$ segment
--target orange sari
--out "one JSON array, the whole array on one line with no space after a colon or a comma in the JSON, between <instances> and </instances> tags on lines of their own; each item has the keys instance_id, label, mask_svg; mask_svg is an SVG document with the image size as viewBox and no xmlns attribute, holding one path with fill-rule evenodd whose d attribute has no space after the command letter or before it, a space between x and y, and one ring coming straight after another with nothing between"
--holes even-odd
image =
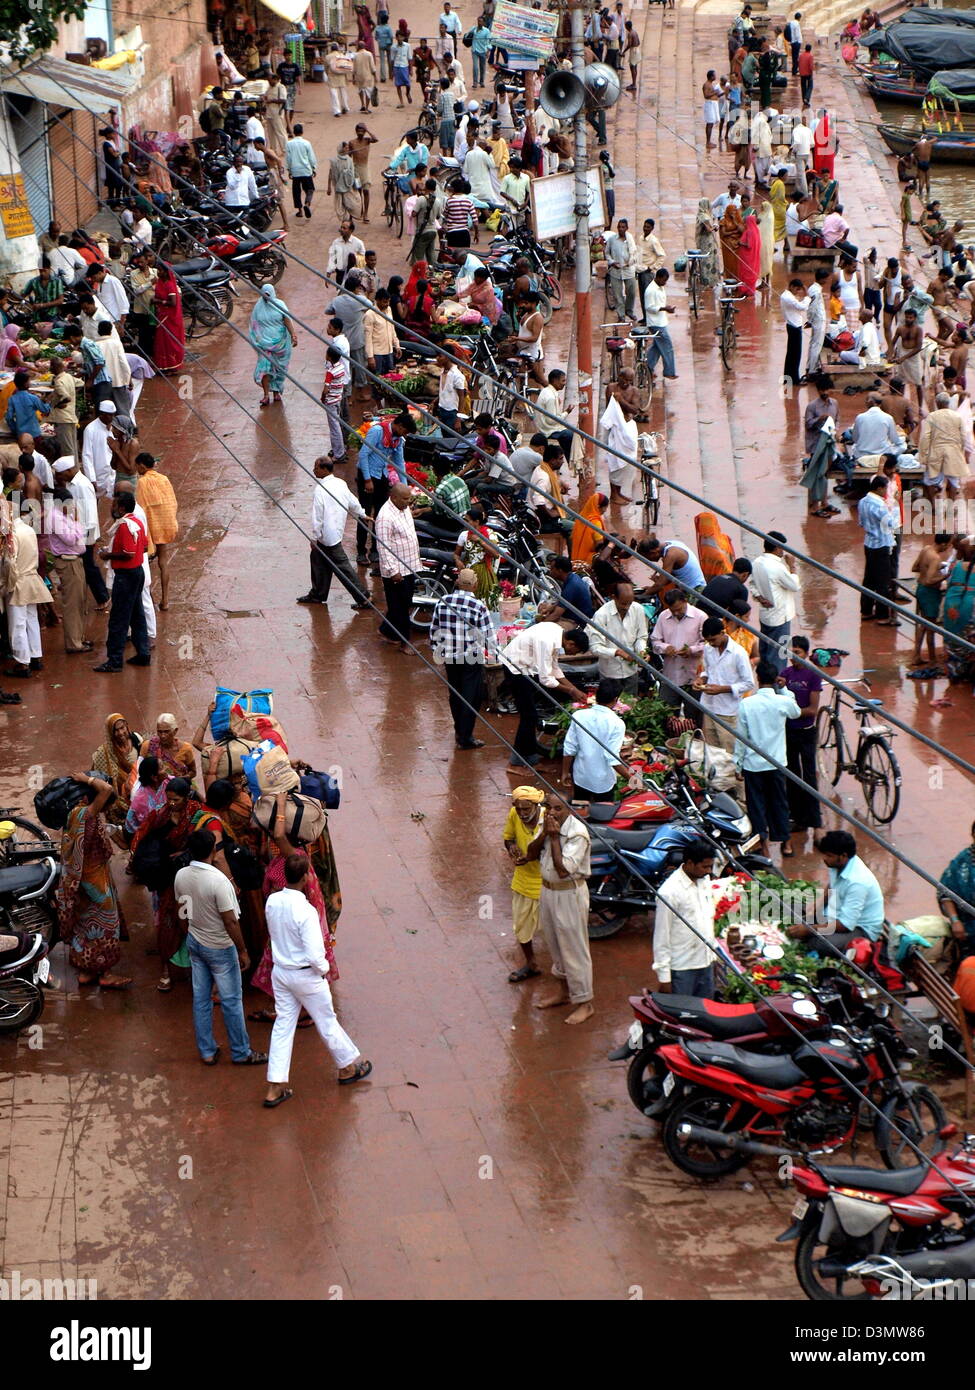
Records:
<instances>
[{"instance_id":1,"label":"orange sari","mask_svg":"<svg viewBox=\"0 0 975 1390\"><path fill-rule=\"evenodd\" d=\"M573 563L591 564L596 548L603 543L604 537L598 532L602 530L601 517L601 505L606 500L603 494L595 491L580 508L579 518L573 525L570 543L570 556Z\"/></svg>"},{"instance_id":2,"label":"orange sari","mask_svg":"<svg viewBox=\"0 0 975 1390\"><path fill-rule=\"evenodd\" d=\"M703 573L708 581L714 578L731 572L735 555L734 548L730 539L721 529L718 518L710 510L695 515L694 522L698 553Z\"/></svg>"}]
</instances>

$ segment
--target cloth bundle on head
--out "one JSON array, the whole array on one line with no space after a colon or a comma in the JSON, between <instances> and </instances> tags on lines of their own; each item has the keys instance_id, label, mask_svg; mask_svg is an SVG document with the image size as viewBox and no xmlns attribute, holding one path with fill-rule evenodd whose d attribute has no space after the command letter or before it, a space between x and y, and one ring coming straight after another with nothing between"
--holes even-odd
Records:
<instances>
[{"instance_id":1,"label":"cloth bundle on head","mask_svg":"<svg viewBox=\"0 0 975 1390\"><path fill-rule=\"evenodd\" d=\"M512 801L524 800L537 803L544 802L545 794L541 788L526 785L515 788L511 795Z\"/></svg>"}]
</instances>

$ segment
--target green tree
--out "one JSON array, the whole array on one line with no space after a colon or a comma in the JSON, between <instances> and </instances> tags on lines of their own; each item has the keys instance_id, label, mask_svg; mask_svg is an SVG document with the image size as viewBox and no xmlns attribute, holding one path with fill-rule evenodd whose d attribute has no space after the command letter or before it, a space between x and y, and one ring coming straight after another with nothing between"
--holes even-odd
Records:
<instances>
[{"instance_id":1,"label":"green tree","mask_svg":"<svg viewBox=\"0 0 975 1390\"><path fill-rule=\"evenodd\" d=\"M49 49L57 37L59 21L68 18L82 18L86 10L85 0L0 0L0 34L5 36L11 60L21 63L34 54Z\"/></svg>"}]
</instances>

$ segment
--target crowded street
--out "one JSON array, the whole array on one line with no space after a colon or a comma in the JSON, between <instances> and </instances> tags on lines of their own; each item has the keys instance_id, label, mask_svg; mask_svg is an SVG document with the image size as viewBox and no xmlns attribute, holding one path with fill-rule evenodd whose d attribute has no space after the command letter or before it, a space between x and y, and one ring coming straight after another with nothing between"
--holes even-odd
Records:
<instances>
[{"instance_id":1,"label":"crowded street","mask_svg":"<svg viewBox=\"0 0 975 1390\"><path fill-rule=\"evenodd\" d=\"M881 1171L955 1152L971 1122L973 863L972 409L964 375L975 294L917 301L930 358L915 376L908 276L926 294L943 263L924 208L941 197L944 227L963 220L971 173L914 155L917 195L875 129L879 115L840 33L854 14L821 4L781 39L783 86L753 105L818 116L833 136L814 195L843 228L828 244L781 233L806 208L756 135L734 139L726 76L739 69L733 0L636 1L585 11L586 59L616 69L618 99L597 120L577 121L604 210L592 208L591 385L570 255L524 263L519 165L494 168L491 139L528 169L522 116L495 90L500 57L473 1L414 0L406 14L411 86L379 64L385 10L341 5L296 89L290 20L251 1L208 16L200 68L209 96L142 129L175 134L148 155L147 241L111 150L135 149L122 117L97 107L98 164L76 157L80 109L51 151L50 225L75 233L63 190L68 177L98 202L71 240L38 223L27 158L20 159L40 250L4 272L3 308L5 647L0 689L0 1277L95 1281L101 1300L790 1300L814 1296L782 1242L799 1191L771 1149L698 1170L655 1089L633 1095L633 996L728 1007L787 997L795 977L756 990L765 969L830 970L830 933L865 948L844 978L893 995L891 1023L920 1057L871 1071L863 1092L910 1132L898 1158L864 1109L826 1131L756 1128L763 1142ZM272 216L259 233L285 262L273 281L233 270L205 333L191 314L184 190L231 123L213 93L249 79L246 33L269 104L221 171L247 219L247 172L270 171ZM41 1012L3 1026L3 965L25 947L6 886L5 825L39 821L46 795L68 798L50 833L60 874ZM495 203L463 183L437 207L406 137L425 109L415 58L453 10L465 95L457 113L433 69L430 173L472 96ZM637 789L680 798L695 771L702 785L674 819L698 827L655 878L643 857L626 890L658 899L597 907L599 824L611 802L631 838L625 798ZM779 918L766 962L731 943L758 929L744 908L716 953L722 904L693 931L696 865L718 893L748 892L740 860L767 883L791 879L816 896L818 917ZM96 519L74 548L31 551L21 501L52 492L71 509L87 473ZM49 252L83 253L51 368L37 305L46 302ZM541 178L569 176L573 113L531 130ZM837 915L839 875L855 862L882 908L876 922ZM70 436L46 409L61 372L89 407ZM483 623L476 683L467 683L450 634ZM855 756L863 728L896 762L871 783ZM848 311L812 357L811 297ZM762 702L808 712L773 745L756 709ZM102 259L123 272L126 325L95 277ZM223 889L200 932L191 905L218 868ZM551 69L569 54L568 8L551 4L557 19ZM512 90L530 109L547 70L542 59ZM783 32L793 13L755 6L761 37ZM848 754L819 737L834 694ZM897 1075L922 1085L933 1121L919 1122ZM524 512L539 542L505 569ZM177 868L167 881L149 872L155 832ZM302 837L284 802L297 789L316 828ZM722 783L689 759L701 726ZM487 253L500 228L515 236L503 274ZM726 842L720 790L750 827ZM746 582L740 601L700 590L735 573ZM453 468L457 434L473 440L462 475ZM893 442L860 446L879 415ZM322 493L340 509L337 533L323 526ZM577 433L590 390L593 445ZM878 372L861 324L881 331ZM708 567L706 535L727 563ZM733 648L745 669L724 683ZM152 197L154 163L170 186Z\"/></svg>"}]
</instances>

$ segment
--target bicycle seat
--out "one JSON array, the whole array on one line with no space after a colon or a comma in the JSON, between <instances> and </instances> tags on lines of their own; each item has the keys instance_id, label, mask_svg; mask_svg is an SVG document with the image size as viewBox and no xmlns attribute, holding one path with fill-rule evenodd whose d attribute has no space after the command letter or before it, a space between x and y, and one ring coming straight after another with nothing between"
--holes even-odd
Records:
<instances>
[{"instance_id":1,"label":"bicycle seat","mask_svg":"<svg viewBox=\"0 0 975 1390\"><path fill-rule=\"evenodd\" d=\"M636 339L640 339L645 338L651 335L652 330L647 327L635 327L631 330L630 337Z\"/></svg>"},{"instance_id":2,"label":"bicycle seat","mask_svg":"<svg viewBox=\"0 0 975 1390\"><path fill-rule=\"evenodd\" d=\"M685 251L685 259L691 259L704 258L708 253L695 249Z\"/></svg>"},{"instance_id":3,"label":"bicycle seat","mask_svg":"<svg viewBox=\"0 0 975 1390\"><path fill-rule=\"evenodd\" d=\"M873 698L858 701L854 706L854 713L871 712L882 705L882 700L877 698Z\"/></svg>"}]
</instances>

